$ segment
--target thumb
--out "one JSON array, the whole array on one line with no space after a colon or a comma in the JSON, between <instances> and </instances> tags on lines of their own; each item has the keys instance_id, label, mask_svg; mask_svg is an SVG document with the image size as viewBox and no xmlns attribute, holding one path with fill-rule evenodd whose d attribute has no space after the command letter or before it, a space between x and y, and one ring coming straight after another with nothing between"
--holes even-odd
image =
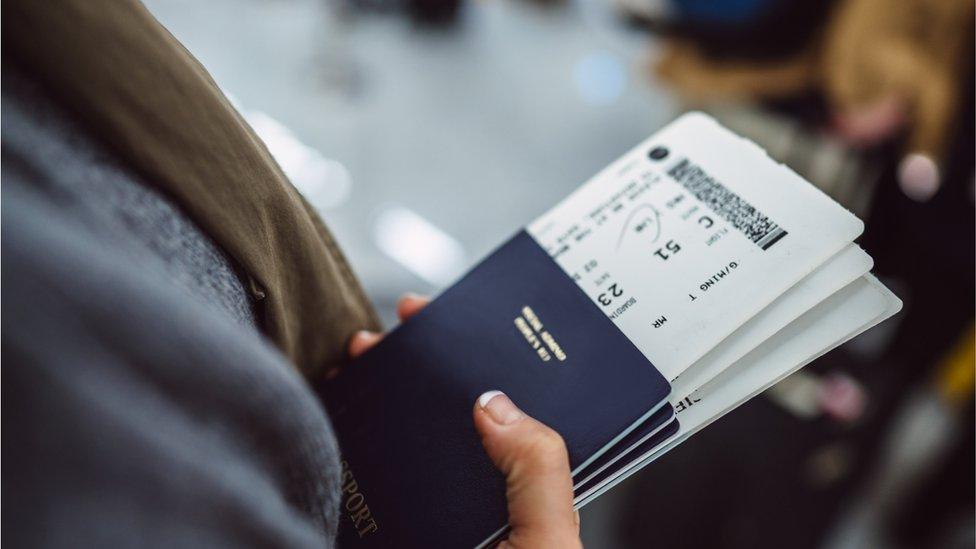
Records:
<instances>
[{"instance_id":1,"label":"thumb","mask_svg":"<svg viewBox=\"0 0 976 549\"><path fill-rule=\"evenodd\" d=\"M525 414L505 395L499 391L490 391L479 397L474 412L474 421L488 456L506 477L510 532L508 540L502 543L501 547L525 549L544 547L580 547L577 516L573 508L573 491L567 450L561 437L552 429Z\"/></svg>"}]
</instances>

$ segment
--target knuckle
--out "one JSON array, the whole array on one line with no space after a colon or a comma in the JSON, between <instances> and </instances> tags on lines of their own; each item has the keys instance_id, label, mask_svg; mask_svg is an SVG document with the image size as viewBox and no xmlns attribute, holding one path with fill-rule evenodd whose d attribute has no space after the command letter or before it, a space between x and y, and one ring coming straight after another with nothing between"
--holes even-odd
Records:
<instances>
[{"instance_id":1,"label":"knuckle","mask_svg":"<svg viewBox=\"0 0 976 549\"><path fill-rule=\"evenodd\" d=\"M566 456L567 452L564 440L556 431L547 428L543 432L542 436L540 438L540 444L543 453L544 453L558 457Z\"/></svg>"},{"instance_id":2,"label":"knuckle","mask_svg":"<svg viewBox=\"0 0 976 549\"><path fill-rule=\"evenodd\" d=\"M541 428L536 431L527 444L522 447L519 453L521 459L540 467L561 466L568 460L568 456L565 444L561 436L553 430L548 428Z\"/></svg>"}]
</instances>

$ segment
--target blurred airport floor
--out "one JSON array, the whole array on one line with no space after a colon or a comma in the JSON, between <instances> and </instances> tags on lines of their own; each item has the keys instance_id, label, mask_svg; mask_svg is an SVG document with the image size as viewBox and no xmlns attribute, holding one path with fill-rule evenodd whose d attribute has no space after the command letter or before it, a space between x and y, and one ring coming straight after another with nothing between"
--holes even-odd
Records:
<instances>
[{"instance_id":1,"label":"blurred airport floor","mask_svg":"<svg viewBox=\"0 0 976 549\"><path fill-rule=\"evenodd\" d=\"M648 38L620 28L609 5L599 0L575 0L556 9L523 2L491 1L467 3L454 28L424 30L399 17L358 13L322 0L149 0L148 8L198 57L253 124L300 189L319 207L388 323L392 321L394 299L404 291L436 292L499 243L673 116L673 102L647 77Z\"/></svg>"}]
</instances>

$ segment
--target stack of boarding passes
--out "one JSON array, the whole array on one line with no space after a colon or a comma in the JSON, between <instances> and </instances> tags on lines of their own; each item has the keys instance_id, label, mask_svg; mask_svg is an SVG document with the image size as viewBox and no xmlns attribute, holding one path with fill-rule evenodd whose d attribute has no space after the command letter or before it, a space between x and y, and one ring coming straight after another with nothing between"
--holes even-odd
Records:
<instances>
[{"instance_id":1,"label":"stack of boarding passes","mask_svg":"<svg viewBox=\"0 0 976 549\"><path fill-rule=\"evenodd\" d=\"M870 273L874 260L853 241L863 232L863 222L749 141L730 132L702 113L687 113L609 166L529 227L531 234L671 383L670 404L574 474L577 505L581 507L739 405L824 354L900 311L901 301Z\"/></svg>"}]
</instances>

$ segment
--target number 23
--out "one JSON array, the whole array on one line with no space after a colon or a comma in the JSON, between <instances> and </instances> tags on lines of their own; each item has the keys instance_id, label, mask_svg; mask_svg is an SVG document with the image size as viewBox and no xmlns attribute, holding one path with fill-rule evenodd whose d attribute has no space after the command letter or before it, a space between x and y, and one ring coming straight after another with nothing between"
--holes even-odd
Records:
<instances>
[{"instance_id":1,"label":"number 23","mask_svg":"<svg viewBox=\"0 0 976 549\"><path fill-rule=\"evenodd\" d=\"M598 295L597 299L600 304L604 306L609 306L612 302L614 298L619 297L623 294L623 290L619 287L617 283L612 283L609 287L607 292L602 293Z\"/></svg>"}]
</instances>

